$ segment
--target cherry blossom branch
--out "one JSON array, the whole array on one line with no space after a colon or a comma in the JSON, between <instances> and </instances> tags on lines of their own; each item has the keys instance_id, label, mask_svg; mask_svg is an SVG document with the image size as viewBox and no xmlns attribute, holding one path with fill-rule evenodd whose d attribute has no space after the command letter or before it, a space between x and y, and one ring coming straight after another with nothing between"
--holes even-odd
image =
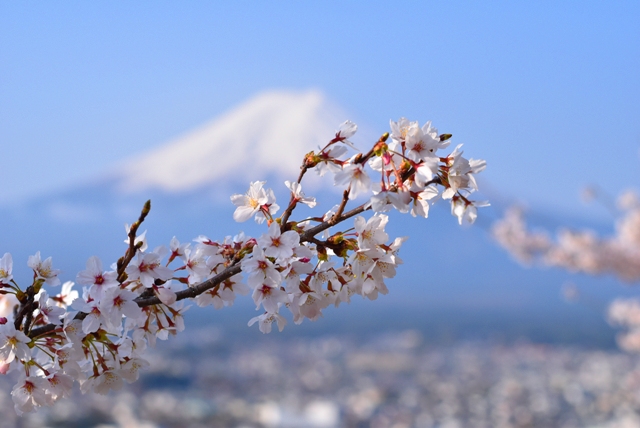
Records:
<instances>
[{"instance_id":1,"label":"cherry blossom branch","mask_svg":"<svg viewBox=\"0 0 640 428\"><path fill-rule=\"evenodd\" d=\"M339 209L331 218L305 231L300 234L300 242L311 242L317 245L332 247L334 246L329 243L315 239L316 235L346 220L371 209L370 203L365 203L345 213L342 212L348 200L348 190L345 190L343 198ZM207 280L183 290L176 292L176 301L194 298L207 291L213 289L226 280L242 271L239 260L234 260L234 265L230 266L218 274ZM137 230L139 226L149 213L150 207L150 201L147 201L137 222L132 225L129 234L129 249L139 247L142 243L131 245L136 236L132 236L131 230ZM161 300L155 295L149 296L142 295L134 300L139 307L143 307L162 304ZM33 338L42 336L54 331L58 326L54 324L50 324L34 329L28 335ZM433 184L442 184L440 177L436 176L425 184L425 186ZM125 257L120 258L128 264L132 258L127 250ZM74 318L80 320L85 318L87 314L80 312ZM24 313L26 306L21 308Z\"/></svg>"},{"instance_id":2,"label":"cherry blossom branch","mask_svg":"<svg viewBox=\"0 0 640 428\"><path fill-rule=\"evenodd\" d=\"M203 293L214 288L227 279L241 272L241 268L240 264L236 262L236 264L227 268L220 273L209 279L196 285L180 291L176 292L176 301L192 298L194 298ZM371 208L363 204L344 214L337 219L334 217L304 232L300 236L301 242L315 241L314 236L335 225L365 211ZM139 307L143 307L161 304L163 304L157 296L148 297L140 296L134 300ZM55 330L57 326L54 324L50 324L34 329L30 332L29 336L33 338L42 336ZM85 318L87 314L81 312L76 315L76 319L81 320Z\"/></svg>"},{"instance_id":3,"label":"cherry blossom branch","mask_svg":"<svg viewBox=\"0 0 640 428\"><path fill-rule=\"evenodd\" d=\"M245 295L252 291L252 300L263 313L251 319L248 324L259 323L260 332L269 333L274 322L281 331L287 321L280 312L289 311L296 325L305 319L316 320L327 306L348 302L354 294L372 300L388 292L385 280L394 276L396 267L401 261L397 254L406 237L390 240L385 228L390 218L384 213L394 208L403 213L424 217L441 192L433 184L443 186L442 199L451 199L452 213L460 220L475 221L477 203L465 197L477 189L473 175L485 169L484 161L465 160L459 146L448 157L439 157L434 153L448 145L429 122L422 126L403 118L391 123L392 135L385 133L368 152L344 158L357 126L349 121L343 123L333 139L317 153L311 152L305 156L297 182L284 181L290 192L289 203L280 218L275 218L279 208L273 189L263 188L264 181L253 181L245 195L233 194L230 201L237 206L232 218L240 223L252 219L268 226L268 231L255 239L241 233L218 242L201 235L191 243L180 243L174 236L169 246L148 251L144 233L137 232L151 209L150 201L146 202L139 217L127 230L127 249L112 271L105 271L99 258L92 256L86 261L86 269L77 274L75 281L84 286L81 298L70 280L63 284L61 292L49 298L42 284L59 285L58 272L51 267L51 258L42 261L39 252L29 258L28 265L34 272L34 282L23 292L13 280L11 254L0 257L0 296L14 293L18 301L12 323L0 315L0 373L17 366L19 379L12 392L17 413L28 412L68 395L73 381L78 381L83 392L90 391L104 394L138 378L138 371L150 364L142 358L144 349L184 329L184 300L193 298L199 307L212 305L216 309L232 305L237 295ZM322 176L328 171L334 174L334 185L346 187L338 206L325 214L302 221L288 222L298 203L316 206L316 198L305 196L300 182L312 167ZM354 225L337 231L325 240L315 238L319 234L353 217ZM381 189L372 188L366 167L382 173ZM347 212L347 203L363 194L368 195L363 203ZM375 212L368 219L358 215L370 210ZM168 267L176 259L185 264L172 268ZM309 228L309 221L319 223Z\"/></svg>"}]
</instances>

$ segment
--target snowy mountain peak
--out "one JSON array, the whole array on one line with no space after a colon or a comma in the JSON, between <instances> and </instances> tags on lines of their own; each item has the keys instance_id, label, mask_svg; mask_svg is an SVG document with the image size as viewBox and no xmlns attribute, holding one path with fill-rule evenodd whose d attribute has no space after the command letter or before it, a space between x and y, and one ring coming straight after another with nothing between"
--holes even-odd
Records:
<instances>
[{"instance_id":1,"label":"snowy mountain peak","mask_svg":"<svg viewBox=\"0 0 640 428\"><path fill-rule=\"evenodd\" d=\"M263 178L268 174L291 179L296 176L304 154L329 141L342 121L346 120L339 109L329 104L320 91L312 90L305 92L270 91L260 94L210 122L191 132L147 153L128 160L122 165L118 180L120 189L127 192L156 189L173 193L187 191L214 184L219 181L240 181L247 182Z\"/></svg>"}]
</instances>

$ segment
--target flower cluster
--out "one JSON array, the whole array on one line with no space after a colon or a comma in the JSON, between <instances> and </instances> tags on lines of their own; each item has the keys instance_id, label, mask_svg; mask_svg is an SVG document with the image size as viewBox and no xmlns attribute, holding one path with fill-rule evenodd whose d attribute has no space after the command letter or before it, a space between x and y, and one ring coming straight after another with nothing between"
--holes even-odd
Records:
<instances>
[{"instance_id":1,"label":"flower cluster","mask_svg":"<svg viewBox=\"0 0 640 428\"><path fill-rule=\"evenodd\" d=\"M13 260L9 252L0 259L0 303L10 310L0 316L0 373L15 372L18 380L12 392L16 412L21 414L69 395L75 381L83 392L106 393L138 378L140 370L150 365L144 357L146 349L184 329L185 299L192 298L198 306L219 309L233 304L236 296L250 294L260 314L247 322L267 334L275 321L280 331L286 325L286 310L295 323L318 319L327 306L348 303L355 294L372 300L388 292L385 280L393 277L402 261L397 254L406 238L391 239L385 230L391 209L427 218L430 205L439 199L450 200L452 213L461 221L474 222L478 207L486 204L468 199L477 188L475 175L484 169L485 161L464 159L459 145L450 155L440 156L437 151L448 147L451 135L439 135L429 122L422 127L403 118L391 124L392 134L385 133L368 152L346 157L357 125L345 121L326 146L305 156L297 182L285 182L290 198L281 215L274 191L265 187L265 181L252 182L246 194L230 197L236 208L233 217L239 223L253 218L259 224L266 223L266 231L256 239L242 234L216 241L200 235L191 243L180 243L174 236L168 247L148 248L145 233L137 233L150 210L150 202L146 203L137 221L127 228L127 248L123 256L106 270L99 258L91 256L74 280L83 290L77 291L73 282L65 282L57 294L49 294L42 286L60 286L59 272L52 267L51 257L42 262L40 252L29 258L28 265L34 273L31 285L22 289L13 277ZM301 182L310 168L322 175L333 172L335 185L346 187L341 202L323 215L296 221L289 220L299 203L314 208L317 200L304 194ZM359 205L346 210L348 203L365 194ZM336 227L351 218L351 226L343 230ZM378 183L372 186L371 174L379 176ZM360 214L373 211L368 218Z\"/></svg>"},{"instance_id":2,"label":"flower cluster","mask_svg":"<svg viewBox=\"0 0 640 428\"><path fill-rule=\"evenodd\" d=\"M505 217L494 224L493 235L497 242L521 262L530 263L536 261L546 265L563 268L573 272L580 272L592 275L611 274L628 283L640 282L640 199L634 191L627 191L618 198L616 207L620 215L615 225L615 232L612 236L602 237L592 230L560 230L554 241L545 231L529 231L521 210L513 208L506 212ZM628 332L619 336L618 341L621 347L626 350L640 351L640 302L634 299L617 299L609 306L609 319L611 323L629 328Z\"/></svg>"}]
</instances>

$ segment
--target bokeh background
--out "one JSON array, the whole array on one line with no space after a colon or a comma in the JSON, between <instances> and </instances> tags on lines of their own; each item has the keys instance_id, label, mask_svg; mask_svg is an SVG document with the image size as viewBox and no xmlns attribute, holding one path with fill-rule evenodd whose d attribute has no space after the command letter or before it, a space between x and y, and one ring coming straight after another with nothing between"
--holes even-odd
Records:
<instances>
[{"instance_id":1,"label":"bokeh background","mask_svg":"<svg viewBox=\"0 0 640 428\"><path fill-rule=\"evenodd\" d=\"M167 245L173 235L186 242L202 233L216 239L239 232L262 233L255 225L233 223L229 194L244 191L251 180L267 179L280 198L286 197L282 180L294 177L297 166L291 155L313 150L347 118L360 125L354 141L363 150L388 128L389 119L431 120L441 133L452 133L454 144L463 143L467 156L487 159L488 169L479 176L481 199L491 200L474 227L460 228L445 205L426 220L392 218L391 234L411 236L400 254L406 262L382 299L329 310L319 322L287 327L283 333L264 337L245 323L256 314L247 298L228 311L192 308L190 321L205 328L186 334L184 342L161 344L157 350L158 368L134 391L140 405L118 393L91 403L78 420L78 408L41 412L37 419L9 419L8 424L59 423L167 426L294 426L582 426L638 422L637 390L621 381L634 373L635 359L616 350L615 330L607 324L603 309L614 296L635 294L635 290L611 277L594 278L558 270L521 267L491 240L490 227L510 205L520 204L540 228L589 227L606 234L614 227L605 199L640 183L640 5L636 2L225 2L68 2L0 3L0 251L14 254L16 278L29 279L25 258L39 249L72 281L91 254L110 264L123 252L124 223L133 221L144 200L152 198L153 208L147 226L151 245ZM176 422L159 411L168 402L194 410ZM562 298L561 287L568 282L576 284L585 298L573 305ZM586 205L579 196L586 185L597 186L605 202ZM329 209L338 195L316 184L312 193ZM186 368L173 377L170 367L196 367L205 354L219 359L194 372ZM239 358L247 363L227 378L215 371ZM291 385L285 385L287 358L300 362ZM424 369L422 384L410 384L413 366ZM277 386L252 377L273 371ZM0 404L11 408L7 386ZM204 372L211 383L193 383ZM193 346L199 353L178 356ZM262 368L260 354L273 363ZM315 372L325 383L305 376Z\"/></svg>"}]
</instances>

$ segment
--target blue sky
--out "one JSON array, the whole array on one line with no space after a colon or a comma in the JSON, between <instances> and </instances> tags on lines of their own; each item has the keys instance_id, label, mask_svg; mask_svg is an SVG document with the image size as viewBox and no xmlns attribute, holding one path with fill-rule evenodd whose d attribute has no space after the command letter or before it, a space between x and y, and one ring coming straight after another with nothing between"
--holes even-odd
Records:
<instances>
[{"instance_id":1,"label":"blue sky","mask_svg":"<svg viewBox=\"0 0 640 428\"><path fill-rule=\"evenodd\" d=\"M51 192L93 176L119 160L151 148L197 126L267 89L319 89L350 113L352 119L376 133L387 131L389 119L403 116L422 121L431 119L441 132L453 133L456 142L465 143L467 155L489 161L484 177L485 195L496 201L516 201L573 214L585 211L578 194L583 185L597 183L613 194L626 187L640 187L640 3L636 2L315 2L5 2L0 5L0 146L4 155L0 172L0 202Z\"/></svg>"}]
</instances>

